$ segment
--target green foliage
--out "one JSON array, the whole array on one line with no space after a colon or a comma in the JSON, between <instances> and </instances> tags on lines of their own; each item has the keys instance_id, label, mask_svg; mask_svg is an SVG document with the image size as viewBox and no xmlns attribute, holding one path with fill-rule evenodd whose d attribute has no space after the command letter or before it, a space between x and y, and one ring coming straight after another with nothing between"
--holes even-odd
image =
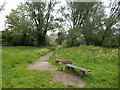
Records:
<instances>
[{"instance_id":1,"label":"green foliage","mask_svg":"<svg viewBox=\"0 0 120 90\"><path fill-rule=\"evenodd\" d=\"M58 32L58 39L57 37L56 42L60 45L63 43L66 37L65 38L65 33L63 32Z\"/></svg>"},{"instance_id":2,"label":"green foliage","mask_svg":"<svg viewBox=\"0 0 120 90\"><path fill-rule=\"evenodd\" d=\"M104 41L103 44L104 47L115 47L113 48L119 47L119 33L115 33L117 34L112 34L108 36L107 35ZM113 33L115 31L114 29Z\"/></svg>"},{"instance_id":3,"label":"green foliage","mask_svg":"<svg viewBox=\"0 0 120 90\"><path fill-rule=\"evenodd\" d=\"M59 65L55 63L55 59L68 59L72 60L73 64L74 65L75 65L89 69L90 69L93 71L88 73L84 76L84 79L86 83L85 89L86 88L118 88L118 49L106 48L97 47L93 46L89 46L81 45L80 47L66 48L61 48L56 51L52 57L50 57L49 62L57 66L58 66L58 67L60 71L62 67L66 67L63 65Z\"/></svg>"},{"instance_id":4,"label":"green foliage","mask_svg":"<svg viewBox=\"0 0 120 90\"><path fill-rule=\"evenodd\" d=\"M56 3L57 2L52 3L54 2L36 2L26 1L26 3L25 4L21 4L16 8L18 9L12 10L12 12L8 15L5 17L7 18L6 23L7 27L5 31L3 31L3 41L5 44L3 45L7 45L24 46L42 46L46 45L46 43L48 44L46 37L46 35L47 31L52 29L52 30L56 28L57 27L61 27L58 24L53 22L54 20L54 16L51 14L53 10L53 8Z\"/></svg>"},{"instance_id":5,"label":"green foliage","mask_svg":"<svg viewBox=\"0 0 120 90\"><path fill-rule=\"evenodd\" d=\"M70 29L68 32L68 37L67 35L66 43L68 47L73 46L79 46L80 44L84 44L85 42L84 43L84 38L81 34L80 30L78 29Z\"/></svg>"},{"instance_id":6,"label":"green foliage","mask_svg":"<svg viewBox=\"0 0 120 90\"><path fill-rule=\"evenodd\" d=\"M65 46L78 46L81 44L110 47L118 47L118 43L117 39L119 35L118 33L119 27L118 20L119 22L119 3L114 2L110 2L109 4L110 14L106 16L105 9L106 7L100 2L67 2L67 6L61 6L61 8L57 9L56 13L60 13L63 17L56 16L55 17L53 13L54 11L54 6L59 2L32 2L32 0L29 0L24 3L20 5L8 15L5 17L7 18L6 23L7 28L3 32L3 45L30 46L43 46L47 44L48 46L48 38L46 38L47 31L51 31L54 32L57 30L61 30L58 34L58 39L55 41L59 44L63 44L61 43L68 44ZM63 28L64 26L68 28L68 34L65 34L66 31L63 32Z\"/></svg>"},{"instance_id":7,"label":"green foliage","mask_svg":"<svg viewBox=\"0 0 120 90\"><path fill-rule=\"evenodd\" d=\"M22 5L18 6L16 10L11 10L13 11L9 14L11 15L6 16L7 20L6 19L6 24L8 24L8 28L7 26L6 30L4 30L2 35L3 37L3 46L5 42L5 45L20 45L18 46L22 45L26 46L30 45L34 45L34 40L35 40L33 36L31 31L32 31L33 26L32 23L29 18L29 11L25 4L20 4Z\"/></svg>"},{"instance_id":8,"label":"green foliage","mask_svg":"<svg viewBox=\"0 0 120 90\"><path fill-rule=\"evenodd\" d=\"M3 30L5 31L2 31L2 45L11 45L11 42L10 44L11 41L12 36L11 38L11 32L7 30Z\"/></svg>"},{"instance_id":9,"label":"green foliage","mask_svg":"<svg viewBox=\"0 0 120 90\"><path fill-rule=\"evenodd\" d=\"M31 1L33 2L27 2L29 1L26 2L28 9L29 7L30 15L29 13L32 22L34 22L33 26L34 24L33 35L36 40L36 44L37 46L41 46L45 45L45 38L47 31L54 28L55 27L53 27L51 22L55 21L54 20L54 16L51 15L53 14L51 14L53 10L53 8L56 3L57 2L38 2L40 1L36 2Z\"/></svg>"},{"instance_id":10,"label":"green foliage","mask_svg":"<svg viewBox=\"0 0 120 90\"><path fill-rule=\"evenodd\" d=\"M118 23L119 19L119 15L117 14L119 10L119 6L118 3L114 2L111 2L109 8L111 12L109 15L106 15L105 8L106 8L102 3L98 2L69 2L67 3L68 8L66 9L70 12L69 13L65 13L64 7L60 8L64 10L63 15L67 21L71 22L71 27L69 27L68 34L67 42L67 46L76 46L80 45L81 42L88 45L102 46L107 47L117 47L118 45L118 39L117 41L118 35L118 29L116 25ZM113 44L111 43L115 41L115 43ZM79 40L80 39L82 40Z\"/></svg>"}]
</instances>

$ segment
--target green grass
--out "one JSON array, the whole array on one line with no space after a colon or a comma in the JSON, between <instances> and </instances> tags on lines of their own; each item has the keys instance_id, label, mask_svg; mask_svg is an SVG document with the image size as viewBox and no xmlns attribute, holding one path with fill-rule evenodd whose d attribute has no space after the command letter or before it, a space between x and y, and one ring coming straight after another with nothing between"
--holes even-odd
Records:
<instances>
[{"instance_id":1,"label":"green grass","mask_svg":"<svg viewBox=\"0 0 120 90\"><path fill-rule=\"evenodd\" d=\"M21 46L18 46L14 47L3 47L2 50L2 66L3 70L2 75L2 87L5 88L74 88L77 86L70 85L66 86L62 85L62 82L56 81L58 82L50 83L49 83L55 75L53 71L46 71L34 70L30 70L26 69L27 66L32 63L36 62L36 61L39 57L44 55L54 49L56 47L49 46L51 47L31 47ZM104 48L92 46L79 46L81 47L65 48L61 48L56 51L49 60L49 62L57 66L59 66L58 67L60 71L63 66L64 68L64 65L59 65L55 63L55 59L57 58L62 59L71 59L74 65L75 65L87 68L92 70L92 72L87 73L84 77L85 83L86 81L86 86L83 88L117 88L118 86L118 50L116 49L108 48Z\"/></svg>"},{"instance_id":2,"label":"green grass","mask_svg":"<svg viewBox=\"0 0 120 90\"><path fill-rule=\"evenodd\" d=\"M54 72L50 71L46 71L32 70L25 69L28 65L29 64L33 63L34 62L41 56L49 52L55 48L53 47L31 47L21 46L18 46L14 47L3 47L2 54L3 54L2 59L2 70L3 68L2 77L2 87L5 88L44 88L48 87L46 88L53 87L60 87L62 86L61 82L57 82L55 83L49 84L49 82L52 78L54 76Z\"/></svg>"},{"instance_id":3,"label":"green grass","mask_svg":"<svg viewBox=\"0 0 120 90\"><path fill-rule=\"evenodd\" d=\"M86 88L118 88L118 49L106 48L97 47L93 46L83 46L83 45L79 47L67 48L62 48L57 50L54 54L49 60L49 62L57 66L58 66L58 67L60 71L63 66L64 68L64 65L59 65L55 63L55 59L71 59L74 65L75 65L89 69L90 69L93 71L88 73L84 76L84 79L86 83L85 89Z\"/></svg>"}]
</instances>

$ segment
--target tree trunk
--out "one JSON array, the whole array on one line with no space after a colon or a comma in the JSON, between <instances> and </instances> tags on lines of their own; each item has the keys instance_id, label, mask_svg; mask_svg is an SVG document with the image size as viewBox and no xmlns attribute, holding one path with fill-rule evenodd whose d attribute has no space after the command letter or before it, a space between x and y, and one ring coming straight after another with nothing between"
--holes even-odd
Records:
<instances>
[{"instance_id":1,"label":"tree trunk","mask_svg":"<svg viewBox=\"0 0 120 90\"><path fill-rule=\"evenodd\" d=\"M37 46L44 46L45 44L45 36L39 36L37 40L37 44L38 42Z\"/></svg>"}]
</instances>

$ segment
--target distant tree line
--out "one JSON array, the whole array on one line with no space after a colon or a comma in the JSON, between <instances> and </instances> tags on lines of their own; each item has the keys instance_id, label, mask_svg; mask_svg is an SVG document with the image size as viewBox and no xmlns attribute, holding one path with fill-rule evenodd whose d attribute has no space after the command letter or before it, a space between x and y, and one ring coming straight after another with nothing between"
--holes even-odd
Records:
<instances>
[{"instance_id":1,"label":"distant tree line","mask_svg":"<svg viewBox=\"0 0 120 90\"><path fill-rule=\"evenodd\" d=\"M120 16L120 2L110 2L109 5L108 9L110 10L110 14L106 14L105 9L106 7L100 2L67 2L67 6L63 6L57 11L63 15L59 18L54 15L53 16L54 6L58 3L56 2L33 2L29 0L24 4L19 5L17 9L13 10L12 11L7 17L6 15L6 29L2 31L2 39L3 45L10 45L37 46L43 46L47 44L49 39L48 40L47 32L50 30L55 30L55 29L64 27L66 25L68 28L68 30L59 30L58 35L58 39L57 37L56 41L59 45L64 44L68 47L74 46L78 46L82 44L99 46L112 47L118 47L119 45L118 40L119 36ZM69 22L69 25L66 24Z\"/></svg>"}]
</instances>

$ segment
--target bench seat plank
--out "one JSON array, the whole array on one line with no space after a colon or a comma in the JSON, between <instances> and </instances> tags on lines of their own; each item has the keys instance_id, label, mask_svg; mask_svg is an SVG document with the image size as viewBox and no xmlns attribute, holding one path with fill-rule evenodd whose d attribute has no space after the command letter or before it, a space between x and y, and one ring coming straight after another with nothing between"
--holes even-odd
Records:
<instances>
[{"instance_id":1,"label":"bench seat plank","mask_svg":"<svg viewBox=\"0 0 120 90\"><path fill-rule=\"evenodd\" d=\"M81 70L82 71L87 72L91 72L91 70L83 68L84 67L79 67L74 65L68 64L64 64L69 67L70 67Z\"/></svg>"}]
</instances>

